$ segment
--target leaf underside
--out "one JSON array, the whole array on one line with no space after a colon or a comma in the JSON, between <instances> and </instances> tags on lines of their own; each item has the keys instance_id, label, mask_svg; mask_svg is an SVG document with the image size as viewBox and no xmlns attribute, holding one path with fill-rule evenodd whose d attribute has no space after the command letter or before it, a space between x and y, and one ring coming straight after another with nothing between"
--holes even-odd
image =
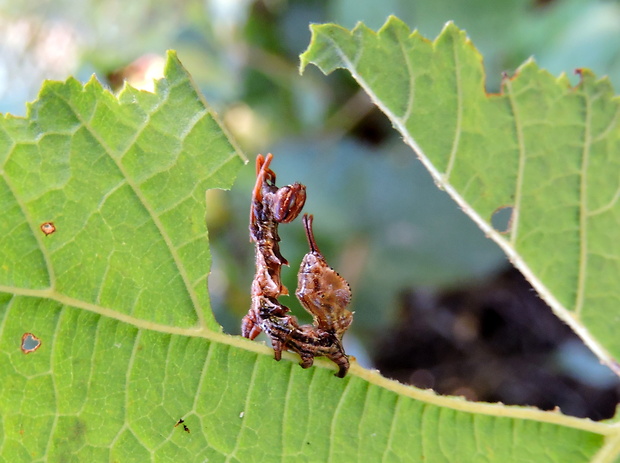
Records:
<instances>
[{"instance_id":1,"label":"leaf underside","mask_svg":"<svg viewBox=\"0 0 620 463\"><path fill-rule=\"evenodd\" d=\"M589 70L580 70L581 84L571 88L565 75L555 78L531 61L521 66L514 77L502 79L502 94L486 94L482 59L463 32L450 23L434 42L427 41L396 18L391 18L377 34L360 24L352 32L333 25L313 26L313 43L302 56L302 68L313 62L326 74L339 67L346 68L390 119L394 126L417 152L436 180L507 254L562 319L571 325L591 348L613 369L616 364L614 358L620 358L620 338L615 333L620 312L620 287L615 281L620 272L620 242L614 233L620 223L620 136L617 99L607 79L596 80ZM490 226L494 213L507 208L513 211L507 234Z\"/></svg>"},{"instance_id":2,"label":"leaf underside","mask_svg":"<svg viewBox=\"0 0 620 463\"><path fill-rule=\"evenodd\" d=\"M361 23L350 31L332 24L311 26L313 42L301 57L301 71L311 62L327 74L338 68L347 69L422 160L439 186L445 189L491 238L495 240L535 287L560 318L569 324L607 365L619 374L620 340L616 333L620 314L620 287L615 280L620 273L620 242L614 234L620 221L620 175L618 102L607 79L596 80L590 70L579 70L581 83L573 88L564 74L556 79L530 60L520 67L514 77L503 76L501 94L486 94L482 58L461 30L449 22L435 42L428 41L393 16L376 34ZM512 210L508 230L495 230L491 224L495 212Z\"/></svg>"},{"instance_id":3,"label":"leaf underside","mask_svg":"<svg viewBox=\"0 0 620 463\"><path fill-rule=\"evenodd\" d=\"M206 283L210 257L204 220L206 188L228 188L243 161L198 93L174 53L169 53L165 76L152 94L126 87L117 99L93 79L84 86L76 81L47 82L25 118L6 116L0 123L0 311L0 456L7 461L406 461L586 461L607 444L608 425L520 408L475 404L398 385L354 364L344 381L334 377L333 365L318 360L317 367L302 371L291 354L277 364L266 347L221 333L209 306ZM25 332L40 340L39 349L26 355L20 348ZM47 235L38 227L52 221L57 231ZM437 43L459 34L444 31ZM410 40L428 47L430 43L413 35ZM189 432L174 426L182 417Z\"/></svg>"}]
</instances>

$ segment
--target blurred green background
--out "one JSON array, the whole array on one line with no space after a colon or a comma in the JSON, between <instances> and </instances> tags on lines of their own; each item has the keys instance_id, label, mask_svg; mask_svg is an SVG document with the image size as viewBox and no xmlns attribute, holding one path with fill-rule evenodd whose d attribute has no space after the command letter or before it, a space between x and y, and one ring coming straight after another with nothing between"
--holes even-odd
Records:
<instances>
[{"instance_id":1,"label":"blurred green background","mask_svg":"<svg viewBox=\"0 0 620 463\"><path fill-rule=\"evenodd\" d=\"M364 366L374 365L368 353L377 347L377 340L397 321L400 296L407 291L439 291L482 284L507 265L503 255L434 183L410 150L344 70L325 77L311 65L302 77L298 72L298 58L310 41L309 23L334 22L351 29L358 20L377 30L392 13L433 40L449 19L464 29L484 57L488 92L498 92L502 71L511 74L530 56L556 76L565 70L574 84L579 83L572 70L585 66L617 83L620 79L620 4L616 1L544 0L383 0L223 0L43 1L21 2L0 0L0 111L25 115L24 102L34 100L43 79L63 79L72 74L85 82L93 73L116 90L125 78L136 84L156 74L166 50L173 48L250 160L231 192L209 191L207 215L214 261L209 283L215 315L228 333L239 334L239 322L249 306L249 289L253 274L253 250L247 231L250 191L254 181L254 155L272 151L279 185L300 181L308 187L307 212L315 215L315 234L327 261L352 283L355 321L345 340L348 348ZM293 265L284 271L285 283L293 294L298 263L307 249L300 221L281 227L283 253ZM285 303L308 322L292 296ZM597 363L587 354L574 371Z\"/></svg>"}]
</instances>

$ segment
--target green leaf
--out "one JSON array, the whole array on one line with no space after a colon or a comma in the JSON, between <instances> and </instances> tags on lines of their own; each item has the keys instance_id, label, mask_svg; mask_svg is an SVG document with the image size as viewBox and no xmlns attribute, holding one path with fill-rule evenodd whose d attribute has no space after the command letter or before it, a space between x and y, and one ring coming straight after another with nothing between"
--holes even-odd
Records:
<instances>
[{"instance_id":1,"label":"green leaf","mask_svg":"<svg viewBox=\"0 0 620 463\"><path fill-rule=\"evenodd\" d=\"M598 80L587 70L580 70L581 84L571 88L565 75L555 78L528 60L512 78L504 77L501 95L488 95L484 89L485 77L481 58L463 33L450 22L434 42L427 41L396 18L391 18L377 34L360 24L352 32L333 25L312 26L312 44L302 56L302 70L309 63L314 63L326 74L339 67L346 68L384 112L427 167L434 178L502 249L535 287L558 316L572 327L607 365L619 373L620 342L615 321L620 313L620 288L616 282L620 267L620 241L612 234L620 220L619 157L618 102L607 79ZM494 213L508 207L513 211L507 234L494 229L491 224Z\"/></svg>"},{"instance_id":2,"label":"green leaf","mask_svg":"<svg viewBox=\"0 0 620 463\"><path fill-rule=\"evenodd\" d=\"M620 221L620 180L618 102L607 79L596 80L589 70L580 70L581 83L573 88L564 74L556 79L530 60L520 67L515 76L503 78L501 94L486 94L482 58L461 30L449 22L434 43L425 39L392 16L376 34L361 23L350 31L333 24L311 26L312 41L307 51L301 55L301 72L311 62L327 74L338 68L346 68L418 155L436 181L505 252L516 267L520 269L558 316L575 330L604 363L619 374L620 338L617 333L620 310L620 287L616 283L620 268L620 243L613 233ZM507 209L513 211L507 230L497 230L491 225L495 215ZM619 437L616 430L613 440L600 455L617 458Z\"/></svg>"},{"instance_id":3,"label":"green leaf","mask_svg":"<svg viewBox=\"0 0 620 463\"><path fill-rule=\"evenodd\" d=\"M586 461L598 452L613 452L612 426L526 408L472 403L400 385L354 364L345 380L333 377L334 364L319 359L313 369L301 370L293 353L277 364L266 346L223 334L209 307L205 281L210 262L204 218L204 190L228 187L243 161L194 87L175 55L169 54L165 77L151 94L126 87L117 99L94 80L83 86L71 78L66 83L47 82L25 119L6 116L0 123L0 202L3 214L0 229L0 457L7 461L364 461L563 461ZM52 221L57 231L47 235L38 227ZM40 340L37 349L22 342ZM175 425L182 417L189 431Z\"/></svg>"}]
</instances>

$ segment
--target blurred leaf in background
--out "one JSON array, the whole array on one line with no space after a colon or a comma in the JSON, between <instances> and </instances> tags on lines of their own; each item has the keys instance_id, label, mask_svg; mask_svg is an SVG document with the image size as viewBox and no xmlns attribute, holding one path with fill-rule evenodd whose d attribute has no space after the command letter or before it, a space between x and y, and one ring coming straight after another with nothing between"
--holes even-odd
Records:
<instances>
[{"instance_id":1,"label":"blurred leaf in background","mask_svg":"<svg viewBox=\"0 0 620 463\"><path fill-rule=\"evenodd\" d=\"M117 86L114 76L128 77L127 66L156 62L166 49L176 49L181 60L248 156L273 151L280 185L298 180L308 186L309 198L306 210L315 215L315 233L328 260L353 284L356 318L347 340L361 340L368 351L398 314L399 294L414 288L434 290L462 285L476 287L507 264L502 254L431 181L429 175L404 146L387 121L345 72L326 77L313 68L298 76L299 55L310 41L310 22L335 22L350 28L359 20L376 29L393 13L428 37L435 37L448 19L465 29L485 58L488 92L498 91L502 71L511 72L531 55L553 73L585 66L620 83L620 7L616 1L549 0L545 1L440 0L433 2L405 0L314 0L302 1L199 0L170 1L138 0L131 2L87 0L79 3L57 0L35 3L0 1L0 111L25 114L24 101L33 100L43 78L63 79L71 73L86 81L93 72L110 78L110 86ZM211 298L217 319L231 333L239 333L239 321L249 305L249 288L253 272L253 249L248 240L247 227L250 189L255 177L251 165L244 168L231 192L211 191L208 218L214 264L210 280ZM285 256L294 264L284 274L286 286L294 289L296 268L306 246L301 226L294 224L282 229ZM367 366L362 348L354 353Z\"/></svg>"}]
</instances>

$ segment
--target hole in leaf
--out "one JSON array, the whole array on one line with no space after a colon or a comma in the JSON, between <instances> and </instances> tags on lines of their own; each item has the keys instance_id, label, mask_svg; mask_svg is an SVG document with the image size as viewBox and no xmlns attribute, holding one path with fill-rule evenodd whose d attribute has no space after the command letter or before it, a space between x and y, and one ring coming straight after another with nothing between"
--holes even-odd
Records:
<instances>
[{"instance_id":1,"label":"hole in leaf","mask_svg":"<svg viewBox=\"0 0 620 463\"><path fill-rule=\"evenodd\" d=\"M496 231L502 234L506 234L510 232L510 227L511 229L514 210L513 206L502 206L494 211L491 218L491 224Z\"/></svg>"},{"instance_id":2,"label":"hole in leaf","mask_svg":"<svg viewBox=\"0 0 620 463\"><path fill-rule=\"evenodd\" d=\"M21 349L23 353L27 354L35 351L39 348L41 344L41 340L31 333L24 333L22 337L21 345Z\"/></svg>"}]
</instances>

